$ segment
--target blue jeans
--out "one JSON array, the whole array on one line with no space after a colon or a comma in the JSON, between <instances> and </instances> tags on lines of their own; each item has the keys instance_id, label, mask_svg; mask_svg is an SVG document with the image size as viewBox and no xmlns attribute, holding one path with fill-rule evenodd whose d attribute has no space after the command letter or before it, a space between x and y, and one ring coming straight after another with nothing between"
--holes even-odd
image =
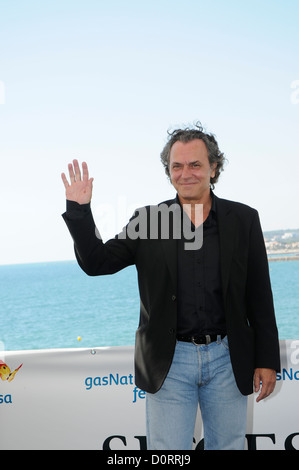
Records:
<instances>
[{"instance_id":1,"label":"blue jeans","mask_svg":"<svg viewBox=\"0 0 299 470\"><path fill-rule=\"evenodd\" d=\"M147 445L148 450L191 450L192 446L197 409L199 404L201 412L204 430L204 450L244 450L245 443L247 408L247 397L242 395L237 387L231 365L227 339L219 336L216 342L212 342L208 345L196 345L192 343L177 341L174 357L168 374L160 390L154 394L147 393L146 397Z\"/></svg>"}]
</instances>

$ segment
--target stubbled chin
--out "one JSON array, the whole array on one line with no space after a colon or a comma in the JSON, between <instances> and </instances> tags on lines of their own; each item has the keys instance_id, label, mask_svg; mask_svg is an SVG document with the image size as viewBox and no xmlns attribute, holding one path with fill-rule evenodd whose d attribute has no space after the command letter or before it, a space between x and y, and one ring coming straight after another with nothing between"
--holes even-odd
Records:
<instances>
[{"instance_id":1,"label":"stubbled chin","mask_svg":"<svg viewBox=\"0 0 299 470\"><path fill-rule=\"evenodd\" d=\"M191 196L191 194L194 195L196 191L195 190L195 185L191 185L187 186L180 186L178 189L179 193L183 194L181 195Z\"/></svg>"}]
</instances>

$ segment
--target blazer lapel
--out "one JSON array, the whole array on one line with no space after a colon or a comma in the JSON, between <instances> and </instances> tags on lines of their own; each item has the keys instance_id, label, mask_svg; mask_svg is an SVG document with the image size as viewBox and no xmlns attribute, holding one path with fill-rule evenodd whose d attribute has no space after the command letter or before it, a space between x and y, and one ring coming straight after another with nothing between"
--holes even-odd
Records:
<instances>
[{"instance_id":1,"label":"blazer lapel","mask_svg":"<svg viewBox=\"0 0 299 470\"><path fill-rule=\"evenodd\" d=\"M218 224L219 235L220 249L220 255L221 273L222 281L223 297L225 298L227 290L228 282L230 273L230 269L234 247L236 232L236 223L235 216L226 201L215 196L216 198L216 209Z\"/></svg>"},{"instance_id":2,"label":"blazer lapel","mask_svg":"<svg viewBox=\"0 0 299 470\"><path fill-rule=\"evenodd\" d=\"M172 223L169 222L169 238L162 238L160 230L160 240L163 251L165 258L166 263L173 283L174 291L175 293L177 290L177 240L174 235L175 231L174 224L178 224L180 225L181 215L181 211L176 199L175 199L164 202L167 207L173 206L173 218ZM176 225L177 229L178 225Z\"/></svg>"}]
</instances>

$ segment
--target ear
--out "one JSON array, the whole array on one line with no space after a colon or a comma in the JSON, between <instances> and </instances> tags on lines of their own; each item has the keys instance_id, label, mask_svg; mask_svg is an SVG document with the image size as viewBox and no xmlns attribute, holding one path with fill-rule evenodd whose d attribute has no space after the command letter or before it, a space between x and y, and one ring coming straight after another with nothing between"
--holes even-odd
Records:
<instances>
[{"instance_id":1,"label":"ear","mask_svg":"<svg viewBox=\"0 0 299 470\"><path fill-rule=\"evenodd\" d=\"M217 164L216 162L214 163L210 166L211 170L211 173L210 177L213 178L214 178L216 173Z\"/></svg>"}]
</instances>

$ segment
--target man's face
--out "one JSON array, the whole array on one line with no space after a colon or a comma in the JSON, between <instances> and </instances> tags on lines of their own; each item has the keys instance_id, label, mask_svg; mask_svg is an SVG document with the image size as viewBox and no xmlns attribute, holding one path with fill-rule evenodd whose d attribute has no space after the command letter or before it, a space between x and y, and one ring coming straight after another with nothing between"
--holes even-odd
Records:
<instances>
[{"instance_id":1,"label":"man's face","mask_svg":"<svg viewBox=\"0 0 299 470\"><path fill-rule=\"evenodd\" d=\"M172 146L170 153L169 169L171 181L177 192L182 203L189 203L199 201L208 196L210 191L210 178L215 176L215 169L211 168L208 157L208 152L205 143L198 138L186 143L178 141Z\"/></svg>"}]
</instances>

